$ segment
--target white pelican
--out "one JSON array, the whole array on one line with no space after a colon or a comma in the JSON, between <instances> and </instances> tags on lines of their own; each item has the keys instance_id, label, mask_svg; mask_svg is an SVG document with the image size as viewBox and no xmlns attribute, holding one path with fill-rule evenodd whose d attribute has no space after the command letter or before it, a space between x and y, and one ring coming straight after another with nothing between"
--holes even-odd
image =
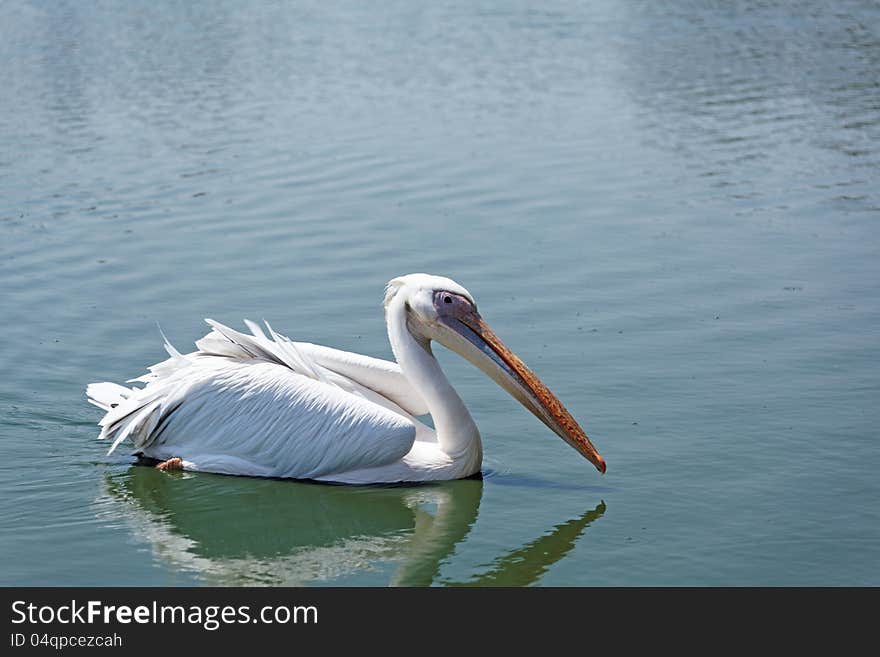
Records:
<instances>
[{"instance_id":1,"label":"white pelican","mask_svg":"<svg viewBox=\"0 0 880 657\"><path fill-rule=\"evenodd\" d=\"M132 380L147 383L143 388L98 382L87 387L89 401L107 411L99 438L113 439L109 454L128 437L142 456L162 462L156 467L238 475L305 479L354 484L433 481L465 478L481 471L482 446L477 426L431 352L432 339L472 362L604 473L607 465L573 417L531 370L497 338L481 318L471 293L451 279L427 274L412 274L392 279L386 287L384 303L388 335L397 363L308 343L294 342L268 328L268 338L259 326L246 320L251 336L207 319L213 330L196 343L197 351L183 356L164 340L170 358L149 368L149 373ZM436 430L415 418L430 413Z\"/></svg>"}]
</instances>

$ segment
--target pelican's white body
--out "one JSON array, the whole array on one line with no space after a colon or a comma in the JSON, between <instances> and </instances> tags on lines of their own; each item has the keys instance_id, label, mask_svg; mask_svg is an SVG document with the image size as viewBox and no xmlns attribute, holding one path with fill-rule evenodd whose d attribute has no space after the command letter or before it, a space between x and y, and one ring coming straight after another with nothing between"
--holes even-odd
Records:
<instances>
[{"instance_id":1,"label":"pelican's white body","mask_svg":"<svg viewBox=\"0 0 880 657\"><path fill-rule=\"evenodd\" d=\"M250 336L208 320L214 330L196 343L198 350L183 356L166 342L170 358L149 368L150 372L137 380L147 385L129 388L111 383L92 384L86 390L91 402L108 411L100 423L102 437L114 440L110 452L128 438L145 457L163 460L180 457L186 470L253 476L310 479L354 484L455 479L473 475L481 469L482 451L479 433L466 408L448 382L426 344L421 343L407 330L403 295L395 295L400 286L443 286L470 297L466 290L449 279L419 274L390 282L385 303L389 336L397 363L302 342L293 342L269 329L269 337L249 321ZM415 417L431 413L436 431Z\"/></svg>"}]
</instances>

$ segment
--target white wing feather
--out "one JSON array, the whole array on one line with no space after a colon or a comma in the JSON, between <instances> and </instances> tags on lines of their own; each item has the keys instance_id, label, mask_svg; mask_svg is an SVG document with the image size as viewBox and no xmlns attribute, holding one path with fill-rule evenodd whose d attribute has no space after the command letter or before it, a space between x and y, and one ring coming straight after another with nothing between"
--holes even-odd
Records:
<instances>
[{"instance_id":1,"label":"white wing feather","mask_svg":"<svg viewBox=\"0 0 880 657\"><path fill-rule=\"evenodd\" d=\"M110 452L129 437L144 455L160 459L182 457L188 469L235 474L300 478L331 478L334 473L385 466L400 461L413 447L417 424L397 406L397 397L418 410L418 402L407 395L398 371L381 364L378 375L347 378L346 372L387 361L346 359L330 368L312 355L323 348L290 341L267 326L271 340L256 326L248 323L253 335L243 334L207 319L214 330L197 342L198 351L184 356L166 344L170 358L149 368L149 373L135 380L148 384L143 388L126 388L107 383L90 385L87 391L91 402L109 411L101 422L101 437L114 440ZM347 353L328 349L324 361L333 366L332 356ZM388 399L382 389L395 388Z\"/></svg>"},{"instance_id":2,"label":"white wing feather","mask_svg":"<svg viewBox=\"0 0 880 657\"><path fill-rule=\"evenodd\" d=\"M296 342L299 352L316 364L352 380L392 401L410 414L416 416L429 414L426 402L403 374L397 363L328 347L304 342Z\"/></svg>"}]
</instances>

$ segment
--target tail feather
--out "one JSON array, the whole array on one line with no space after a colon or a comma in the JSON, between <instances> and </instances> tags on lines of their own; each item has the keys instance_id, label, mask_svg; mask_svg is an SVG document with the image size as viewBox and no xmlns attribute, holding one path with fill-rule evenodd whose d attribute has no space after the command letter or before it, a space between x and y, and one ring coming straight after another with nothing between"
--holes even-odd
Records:
<instances>
[{"instance_id":1,"label":"tail feather","mask_svg":"<svg viewBox=\"0 0 880 657\"><path fill-rule=\"evenodd\" d=\"M112 382L101 382L99 383L92 383L87 386L86 392L89 402L107 411L108 411L130 398L135 393L140 391L137 388L131 389Z\"/></svg>"}]
</instances>

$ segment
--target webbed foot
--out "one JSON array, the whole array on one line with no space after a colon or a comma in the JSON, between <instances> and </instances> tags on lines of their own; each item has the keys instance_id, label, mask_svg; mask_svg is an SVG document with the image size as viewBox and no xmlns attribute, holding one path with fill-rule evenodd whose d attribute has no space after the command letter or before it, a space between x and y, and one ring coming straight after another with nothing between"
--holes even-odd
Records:
<instances>
[{"instance_id":1,"label":"webbed foot","mask_svg":"<svg viewBox=\"0 0 880 657\"><path fill-rule=\"evenodd\" d=\"M183 459L179 457L174 457L162 462L155 466L158 469L164 471L183 470Z\"/></svg>"}]
</instances>

